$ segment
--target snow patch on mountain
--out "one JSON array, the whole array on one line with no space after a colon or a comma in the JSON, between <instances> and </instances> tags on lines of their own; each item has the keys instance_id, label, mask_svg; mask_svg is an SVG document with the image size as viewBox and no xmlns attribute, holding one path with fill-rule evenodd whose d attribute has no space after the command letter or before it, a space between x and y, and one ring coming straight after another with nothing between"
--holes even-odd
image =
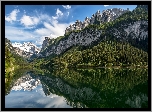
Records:
<instances>
[{"instance_id":1,"label":"snow patch on mountain","mask_svg":"<svg viewBox=\"0 0 152 112\"><path fill-rule=\"evenodd\" d=\"M40 48L37 47L37 46L30 42L24 42L23 44L15 42L16 43L12 43L12 46L15 47L20 48L18 49L22 50L26 52L29 52L33 54L36 54L40 52Z\"/></svg>"},{"instance_id":2,"label":"snow patch on mountain","mask_svg":"<svg viewBox=\"0 0 152 112\"><path fill-rule=\"evenodd\" d=\"M14 42L16 43L12 43L12 45L16 53L21 56L26 58L30 58L33 54L38 54L40 52L41 48L38 47L34 44L30 42L25 42L22 44L23 43Z\"/></svg>"}]
</instances>

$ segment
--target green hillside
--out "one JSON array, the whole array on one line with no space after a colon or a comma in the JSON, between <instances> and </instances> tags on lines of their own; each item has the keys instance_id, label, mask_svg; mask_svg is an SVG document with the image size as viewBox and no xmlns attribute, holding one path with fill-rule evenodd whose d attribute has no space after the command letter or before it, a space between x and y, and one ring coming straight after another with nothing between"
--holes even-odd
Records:
<instances>
[{"instance_id":1,"label":"green hillside","mask_svg":"<svg viewBox=\"0 0 152 112\"><path fill-rule=\"evenodd\" d=\"M137 38L134 33L131 32L127 37L125 32L124 29L138 21L148 21L148 7L143 5L139 5L132 11L130 11L122 15L113 21L100 24L98 20L94 20L96 21L94 25L89 25L85 28L83 30L73 31L72 31L67 34L63 36L61 36L55 39L51 39L49 42L50 45L45 48L45 49L41 51L42 56L44 57L39 57L35 55L32 56L33 59L29 62L33 67L44 68L49 68L59 67L63 68L68 67L114 67L128 67L130 66L147 67L148 63L148 38L147 36L143 38L139 34ZM57 46L61 40L62 41L63 41L69 38L70 33L76 34L80 32L87 32L92 33L90 32L94 30L95 31L102 30L102 34L100 36L98 40L92 42L91 45L86 46L78 45L72 46L63 51L59 56L54 53L46 57L45 56L50 50L53 46ZM12 57L14 58L10 58L9 50L6 50L6 58L7 56L6 64L6 68L8 68L15 62L18 66L18 62L20 63L21 61L25 59L18 58ZM148 25L144 25L140 28L144 31L148 31ZM118 37L114 35L115 29L121 32L119 36L119 39ZM82 33L82 42L83 40L83 34L85 33ZM23 63L21 64L24 64L24 60Z\"/></svg>"},{"instance_id":2,"label":"green hillside","mask_svg":"<svg viewBox=\"0 0 152 112\"><path fill-rule=\"evenodd\" d=\"M83 29L82 32L91 28L96 29L101 29L104 31L101 36L99 41L95 42L93 42L91 46L83 47L85 46L73 46L72 49L68 50L55 58L51 59L51 61L49 57L49 63L45 65L47 66L45 67L52 65L58 65L66 67L70 67L89 66L98 66L102 67L111 66L144 66L148 64L148 36L144 39L140 39L140 37L136 37L134 40L131 34L127 39L123 29L125 26L123 25L132 24L137 21L143 21L141 20L147 21L148 19L148 10L146 6L140 5L135 8L131 13L131 11L126 13L119 17L115 20L111 22L104 23L100 25L94 24L96 25L90 25ZM122 32L120 35L121 38L116 38L113 34L113 29L115 28ZM60 38L56 38L59 40L57 41L62 40L69 37L66 34L65 37ZM146 26L141 27L146 29L143 30L148 30Z\"/></svg>"},{"instance_id":3,"label":"green hillside","mask_svg":"<svg viewBox=\"0 0 152 112\"><path fill-rule=\"evenodd\" d=\"M96 46L93 47L89 49L81 50L84 48L80 47L74 47L72 48L68 51L64 53L64 54L50 60L48 60L47 65L46 63L45 67L50 67L50 68L56 65L57 67L58 65L61 67L81 67L85 66L100 67L120 66L146 66L148 63L148 53L144 51L134 47L127 43L123 43L111 41L104 41L102 42Z\"/></svg>"},{"instance_id":4,"label":"green hillside","mask_svg":"<svg viewBox=\"0 0 152 112\"><path fill-rule=\"evenodd\" d=\"M5 39L5 76L6 78L10 77L11 74L10 73L16 69L23 68L29 68L30 66L26 60L27 59L25 59L17 54L16 55L15 50L11 44L10 39L9 41L6 37Z\"/></svg>"}]
</instances>

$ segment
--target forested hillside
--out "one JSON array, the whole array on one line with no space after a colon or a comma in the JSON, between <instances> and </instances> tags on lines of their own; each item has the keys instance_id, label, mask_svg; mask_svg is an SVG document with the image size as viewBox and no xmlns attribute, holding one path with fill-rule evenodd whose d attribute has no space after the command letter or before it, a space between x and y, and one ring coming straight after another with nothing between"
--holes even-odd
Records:
<instances>
[{"instance_id":1,"label":"forested hillside","mask_svg":"<svg viewBox=\"0 0 152 112\"><path fill-rule=\"evenodd\" d=\"M132 11L128 11L120 16L114 20L109 22L100 22L96 16L94 23L95 24L91 24L81 30L74 30L65 34L66 35L53 39L45 38L44 43L43 41L41 52L32 56L29 64L24 58L20 56L15 53L16 52L14 47L12 47L11 43L6 37L5 42L5 65L6 71L10 71L14 69L14 67L22 67L29 66L34 67L45 68L64 67L62 68L69 67L84 67L88 66L93 67L112 67L110 66L125 67L134 66L147 67L148 63L148 7L143 5L139 5Z\"/></svg>"},{"instance_id":2,"label":"forested hillside","mask_svg":"<svg viewBox=\"0 0 152 112\"><path fill-rule=\"evenodd\" d=\"M127 43L123 43L111 41L104 41L102 42L96 46L93 47L89 49L81 50L84 48L82 47L74 47L62 55L59 56L52 59L50 59L46 58L46 65L40 61L43 66L47 68L52 68L54 64L54 66L67 67L79 67L88 66L101 67L120 66L146 66L148 63L148 53L144 51L134 47ZM40 58L39 60L41 60Z\"/></svg>"},{"instance_id":3,"label":"forested hillside","mask_svg":"<svg viewBox=\"0 0 152 112\"><path fill-rule=\"evenodd\" d=\"M126 66L147 66L148 64L148 7L143 5L138 5L132 12L130 11L126 13L125 13L113 21L100 24L97 24L89 25L84 29L82 30L72 31L58 38L49 40L46 48L40 52L41 57L37 56L32 63L36 63L35 67L36 66L40 66L45 68L60 67L83 67L88 66L97 67ZM73 42L68 47L68 45L72 40ZM97 19L94 23L99 23ZM55 52L55 48L56 46L57 50ZM87 36L90 35L92 36Z\"/></svg>"},{"instance_id":4,"label":"forested hillside","mask_svg":"<svg viewBox=\"0 0 152 112\"><path fill-rule=\"evenodd\" d=\"M30 66L26 60L22 57L15 53L15 48L13 48L13 46L11 44L10 39L9 41L6 37L5 39L5 77L9 77L11 75L9 73L14 70L17 69L22 68L26 68Z\"/></svg>"}]
</instances>

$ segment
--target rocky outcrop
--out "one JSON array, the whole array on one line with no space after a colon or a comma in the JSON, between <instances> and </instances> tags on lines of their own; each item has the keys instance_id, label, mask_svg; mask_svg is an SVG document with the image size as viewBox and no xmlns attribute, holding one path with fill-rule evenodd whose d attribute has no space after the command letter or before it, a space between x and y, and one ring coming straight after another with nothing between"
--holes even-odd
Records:
<instances>
[{"instance_id":1,"label":"rocky outcrop","mask_svg":"<svg viewBox=\"0 0 152 112\"><path fill-rule=\"evenodd\" d=\"M45 41L44 39L41 50L42 51L48 46L50 42L50 38L49 37L45 37Z\"/></svg>"},{"instance_id":2,"label":"rocky outcrop","mask_svg":"<svg viewBox=\"0 0 152 112\"><path fill-rule=\"evenodd\" d=\"M9 51L12 51L10 52L14 51L14 48L11 43L9 39L5 38L5 46L9 48Z\"/></svg>"},{"instance_id":3,"label":"rocky outcrop","mask_svg":"<svg viewBox=\"0 0 152 112\"><path fill-rule=\"evenodd\" d=\"M134 38L138 38L140 40L145 40L146 37L148 37L148 21L138 21L128 24L123 24L120 28L119 26L119 30L118 28L113 28L109 31L112 32L115 37L120 38L125 38L123 37L127 38L129 35L133 35L131 36L134 40ZM126 34L124 35L122 37L122 34Z\"/></svg>"},{"instance_id":4,"label":"rocky outcrop","mask_svg":"<svg viewBox=\"0 0 152 112\"><path fill-rule=\"evenodd\" d=\"M121 41L121 40L129 42L131 45L135 47L143 50L147 52L148 52L148 21L144 20L142 21L138 21L132 22L128 24L124 23L125 24L120 24L122 25L118 28L112 28L108 31L106 32L111 32L111 35L115 36L117 39Z\"/></svg>"},{"instance_id":5,"label":"rocky outcrop","mask_svg":"<svg viewBox=\"0 0 152 112\"><path fill-rule=\"evenodd\" d=\"M114 20L123 14L129 11L129 9L126 10L114 8L112 9L108 9L100 13L100 11L98 11L94 14L92 15L91 19L87 17L85 18L84 22L78 21L78 20L72 25L66 28L64 38L59 39L59 41L55 42L50 39L46 37L43 43L42 48L46 50L43 51L41 52L36 56L40 57L44 57L52 55L50 54L54 54L58 55L66 51L73 46L87 46L97 41L103 41L101 40L107 37L112 39L115 38L115 39L120 38L117 40L129 42L132 46L136 47L143 50L147 52L148 48L148 20L146 19L141 20L139 19L134 20L136 19L131 20L132 17L127 20L123 20L122 22L114 23L114 25L108 26L108 27L105 31L95 28L91 27L85 28L90 24L101 24L105 22L109 22ZM133 17L133 14L136 14L136 10L138 12L137 8L131 12ZM146 6L139 6L137 7L142 7L147 8ZM80 30L78 31L72 31L74 30ZM104 38L103 36L104 34Z\"/></svg>"},{"instance_id":6,"label":"rocky outcrop","mask_svg":"<svg viewBox=\"0 0 152 112\"><path fill-rule=\"evenodd\" d=\"M118 8L120 9L114 8L113 9L109 9L102 12L102 16L101 21L105 22L109 22L115 20L117 18L121 15L129 11L129 9L125 10Z\"/></svg>"},{"instance_id":7,"label":"rocky outcrop","mask_svg":"<svg viewBox=\"0 0 152 112\"><path fill-rule=\"evenodd\" d=\"M64 39L60 41L59 42L57 45L54 44L53 43L51 48L46 50L45 53L46 54L42 56L48 56L52 54L57 54L57 55L63 52L67 49L71 47L72 46L77 45L81 45L85 46L89 45L93 42L97 41L99 39L102 32L101 30L94 30L90 28L91 29L86 29L86 30L82 32L82 31L78 33L74 32L69 35L67 39ZM40 56L41 56L41 53L37 54Z\"/></svg>"},{"instance_id":8,"label":"rocky outcrop","mask_svg":"<svg viewBox=\"0 0 152 112\"><path fill-rule=\"evenodd\" d=\"M69 35L67 39L61 39L57 45L53 44L52 45L51 47L47 49L43 55L44 57L52 54L56 54L58 55L65 51L72 46L78 45L82 46L86 46L90 45L94 42L99 40L101 36L102 32L102 30L95 30L90 28L83 31L77 32L79 33L73 32ZM111 35L114 35L116 38L125 39L126 41L129 40L129 39L131 35L131 39L137 38L140 40L138 41L145 40L147 37L148 39L148 21L136 21L136 22L128 24L123 24L119 29L117 28L112 28L106 33L111 32ZM40 56L41 52L39 55Z\"/></svg>"},{"instance_id":9,"label":"rocky outcrop","mask_svg":"<svg viewBox=\"0 0 152 112\"><path fill-rule=\"evenodd\" d=\"M124 29L124 31L125 31L127 35L125 36L127 36L131 33L133 33L135 35L131 37L134 38L138 38L139 40L142 39L140 40L145 40L146 37L148 37L148 21L137 21L132 24L129 24L127 28Z\"/></svg>"},{"instance_id":10,"label":"rocky outcrop","mask_svg":"<svg viewBox=\"0 0 152 112\"><path fill-rule=\"evenodd\" d=\"M120 9L115 8L111 9L104 10L101 14L99 10L94 14L92 15L91 19L87 17L86 17L84 21L82 22L78 20L74 23L76 24L70 25L70 26L66 28L65 33L66 34L71 31L76 30L81 30L83 29L90 24L100 24L104 22L108 22L112 21L117 18L121 15L129 11L129 9L125 10L118 8Z\"/></svg>"}]
</instances>

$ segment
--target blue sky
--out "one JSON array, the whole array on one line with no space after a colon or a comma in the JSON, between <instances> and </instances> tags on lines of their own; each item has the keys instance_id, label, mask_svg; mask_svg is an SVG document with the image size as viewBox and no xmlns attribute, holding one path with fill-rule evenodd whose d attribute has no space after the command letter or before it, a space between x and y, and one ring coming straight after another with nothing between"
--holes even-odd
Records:
<instances>
[{"instance_id":1,"label":"blue sky","mask_svg":"<svg viewBox=\"0 0 152 112\"><path fill-rule=\"evenodd\" d=\"M56 37L64 35L66 27L67 27L71 24L73 24L77 20L84 21L85 17L87 17L91 18L92 14L93 14L98 11L99 9L101 13L103 10L115 8L127 9L128 7L130 11L131 11L136 8L136 5L6 5L5 8L5 37L11 40L11 42L24 42L28 41L32 42L37 45L42 45L45 36L48 36L52 38L56 38Z\"/></svg>"}]
</instances>

